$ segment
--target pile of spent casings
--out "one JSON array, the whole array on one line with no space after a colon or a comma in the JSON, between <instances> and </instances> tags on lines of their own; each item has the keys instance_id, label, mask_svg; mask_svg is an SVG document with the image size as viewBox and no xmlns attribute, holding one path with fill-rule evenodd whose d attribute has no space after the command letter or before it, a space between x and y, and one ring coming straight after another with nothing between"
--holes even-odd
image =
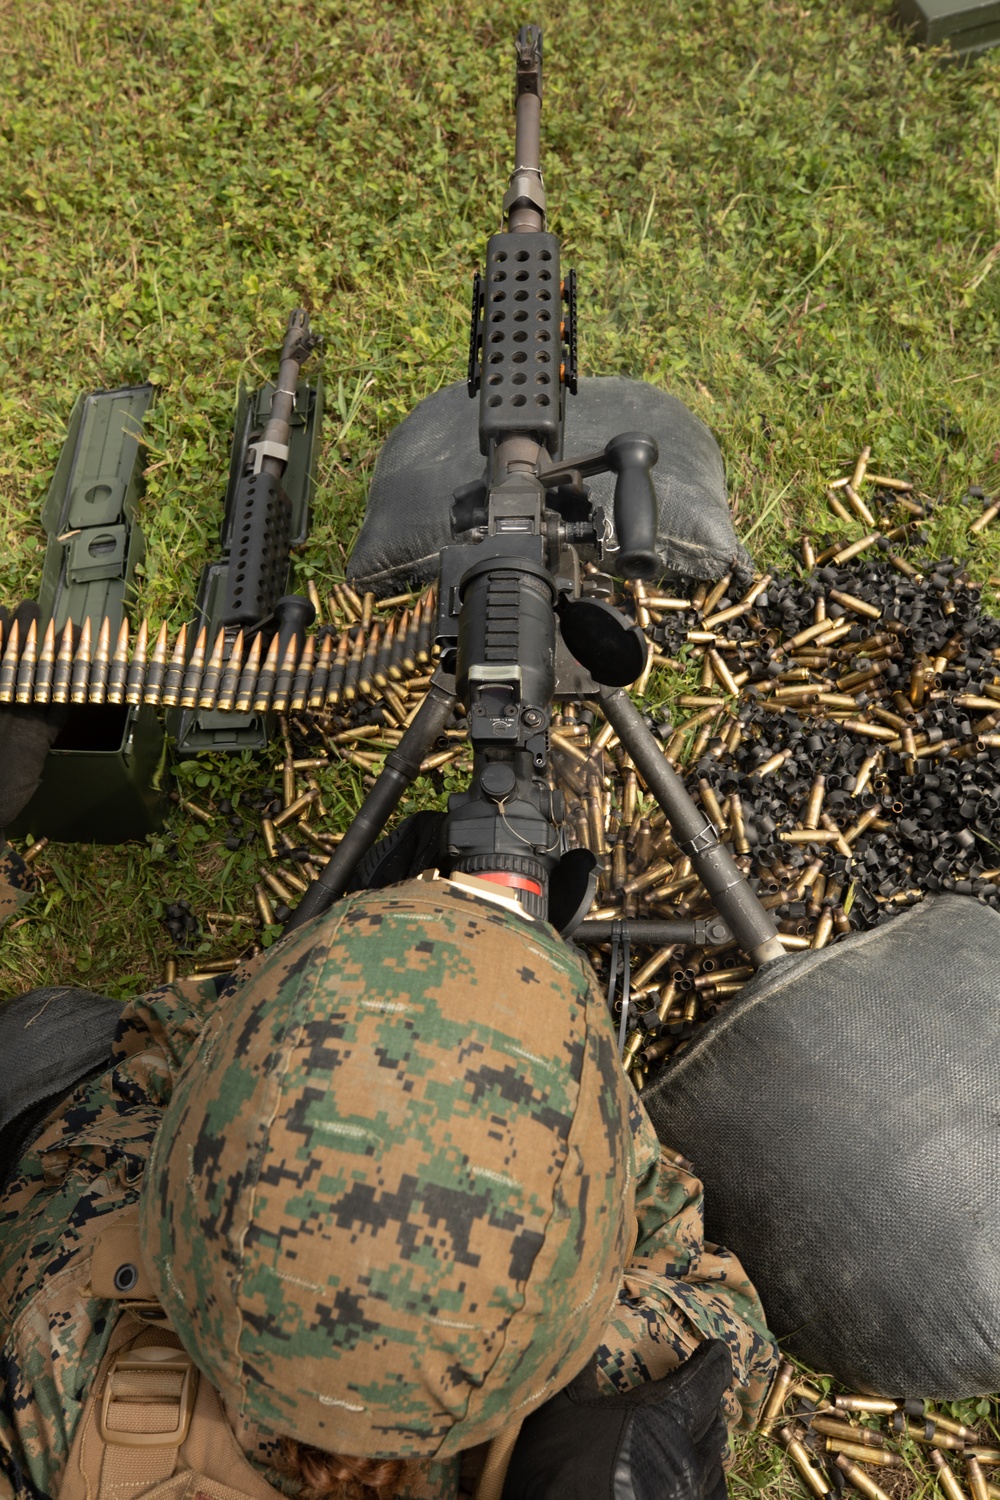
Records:
<instances>
[{"instance_id":1,"label":"pile of spent casings","mask_svg":"<svg viewBox=\"0 0 1000 1500\"><path fill-rule=\"evenodd\" d=\"M783 1362L762 1411L759 1428L775 1435L808 1491L820 1499L835 1492L858 1491L869 1500L899 1500L933 1478L946 1500L970 1500L960 1485L955 1465L963 1469L972 1500L996 1500L997 1486L988 1482L984 1471L1000 1464L1000 1450L990 1429L981 1426L968 1427L926 1400L891 1400L860 1394L826 1394L789 1362ZM881 1485L867 1470L880 1470ZM892 1498L883 1486L887 1483L892 1486Z\"/></svg>"}]
</instances>

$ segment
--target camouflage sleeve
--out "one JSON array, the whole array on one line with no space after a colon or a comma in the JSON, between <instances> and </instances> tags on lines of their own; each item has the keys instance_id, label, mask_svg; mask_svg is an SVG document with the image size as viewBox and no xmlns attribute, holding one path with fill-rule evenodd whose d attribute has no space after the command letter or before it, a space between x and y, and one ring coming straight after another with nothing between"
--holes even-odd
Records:
<instances>
[{"instance_id":1,"label":"camouflage sleeve","mask_svg":"<svg viewBox=\"0 0 1000 1500\"><path fill-rule=\"evenodd\" d=\"M4 924L20 907L36 887L36 881L29 868L15 851L8 845L2 843L2 834L0 834L0 927Z\"/></svg>"},{"instance_id":2,"label":"camouflage sleeve","mask_svg":"<svg viewBox=\"0 0 1000 1500\"><path fill-rule=\"evenodd\" d=\"M730 1430L752 1428L777 1366L777 1349L767 1329L760 1301L738 1259L725 1249L704 1241L702 1185L697 1178L664 1157L647 1113L637 1099L632 1106L637 1192L638 1240L627 1268L598 1353L598 1366L609 1385L620 1390L666 1375L707 1338L720 1338L727 1344L733 1361L734 1386L723 1401Z\"/></svg>"},{"instance_id":3,"label":"camouflage sleeve","mask_svg":"<svg viewBox=\"0 0 1000 1500\"><path fill-rule=\"evenodd\" d=\"M74 1432L114 1323L115 1306L90 1294L90 1248L107 1218L136 1203L149 1152L178 1071L219 997L216 981L184 982L159 988L124 1007L108 1071L77 1086L40 1130L0 1197L0 1499L32 1500L57 1493Z\"/></svg>"}]
</instances>

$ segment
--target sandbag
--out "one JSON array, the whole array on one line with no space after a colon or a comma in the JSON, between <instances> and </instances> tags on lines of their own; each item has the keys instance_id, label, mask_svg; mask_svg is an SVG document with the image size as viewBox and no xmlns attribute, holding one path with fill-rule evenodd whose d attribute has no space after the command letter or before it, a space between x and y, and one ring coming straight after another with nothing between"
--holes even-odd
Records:
<instances>
[{"instance_id":1,"label":"sandbag","mask_svg":"<svg viewBox=\"0 0 1000 1500\"><path fill-rule=\"evenodd\" d=\"M969 897L935 896L892 920L814 954L790 956L763 969L642 1096L660 1138L692 1159L705 1186L706 1234L737 1252L761 1295L769 1324L790 1354L856 1390L880 1395L958 1399L1000 1390L1000 915Z\"/></svg>"},{"instance_id":2,"label":"sandbag","mask_svg":"<svg viewBox=\"0 0 1000 1500\"><path fill-rule=\"evenodd\" d=\"M710 430L676 398L644 382L615 376L581 378L577 395L567 397L564 456L574 458L601 449L610 438L625 431L644 431L656 439L661 453L653 475L659 506L658 549L665 574L684 579L715 579L732 570L740 582L750 574L751 558L735 537L729 513L722 456ZM424 399L388 437L376 461L363 524L348 564L347 577L355 587L383 597L436 579L439 549L451 543L451 507L454 490L485 475L478 437L478 402L470 400L464 383L455 383ZM588 478L592 502L612 515L614 475Z\"/></svg>"},{"instance_id":3,"label":"sandbag","mask_svg":"<svg viewBox=\"0 0 1000 1500\"><path fill-rule=\"evenodd\" d=\"M122 1008L120 1003L91 991L69 986L46 986L0 1001L0 1057L3 1061L0 1089L0 1189L8 1181L25 1149L56 1102L80 1082L110 1065L112 1044Z\"/></svg>"}]
</instances>

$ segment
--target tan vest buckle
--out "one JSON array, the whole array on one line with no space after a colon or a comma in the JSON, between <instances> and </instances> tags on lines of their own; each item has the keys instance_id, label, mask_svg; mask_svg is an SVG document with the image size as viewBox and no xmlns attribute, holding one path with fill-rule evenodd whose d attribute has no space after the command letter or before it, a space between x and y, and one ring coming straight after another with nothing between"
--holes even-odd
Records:
<instances>
[{"instance_id":1,"label":"tan vest buckle","mask_svg":"<svg viewBox=\"0 0 1000 1500\"><path fill-rule=\"evenodd\" d=\"M105 1387L98 1422L99 1435L105 1444L126 1448L180 1447L187 1437L195 1402L198 1373L197 1367L183 1349L154 1345L132 1349L128 1356L114 1359ZM133 1414L154 1403L159 1409L172 1400L177 1402L177 1423L173 1430L150 1432L109 1426L113 1406L129 1407ZM124 1385L130 1389L116 1389L116 1378L137 1374L148 1378L151 1386L155 1383L158 1388L143 1392L141 1382L124 1380ZM155 1378L165 1376L177 1376L176 1390L172 1388L174 1383Z\"/></svg>"}]
</instances>

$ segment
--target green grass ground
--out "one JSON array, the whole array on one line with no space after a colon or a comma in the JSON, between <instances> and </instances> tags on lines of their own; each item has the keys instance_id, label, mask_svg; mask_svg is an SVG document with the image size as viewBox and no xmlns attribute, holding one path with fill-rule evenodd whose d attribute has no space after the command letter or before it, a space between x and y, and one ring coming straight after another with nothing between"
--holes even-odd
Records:
<instances>
[{"instance_id":1,"label":"green grass ground","mask_svg":"<svg viewBox=\"0 0 1000 1500\"><path fill-rule=\"evenodd\" d=\"M149 547L138 607L175 627L189 615L199 571L215 547L237 379L269 376L288 310L302 302L326 335L329 405L312 538L299 566L323 588L343 571L379 444L420 397L464 374L469 279L495 226L512 156L511 37L526 18L546 27L544 165L554 227L580 276L583 371L641 376L675 392L714 429L726 458L738 527L762 564L790 567L789 543L804 529L830 530L822 486L869 443L879 472L911 475L943 504L931 529L933 552L969 555L980 580L1000 572L1000 535L968 539L967 485L1000 488L997 364L1000 332L1000 54L957 69L911 47L889 26L886 0L806 5L775 0L655 0L641 12L621 1L490 5L356 0L264 5L263 0L55 1L45 6L0 6L0 310L0 601L36 591L44 546L38 514L77 392L150 379L158 385L141 522ZM79 980L124 997L159 974L170 943L159 918L163 899L244 910L257 856L217 853L217 833L178 814L149 848L52 848L44 896L0 948L0 994L47 980ZM185 767L202 799L263 784L264 767L223 763ZM788 1483L763 1447L742 1464L746 1484L774 1493ZM330 793L344 818L357 788L345 781Z\"/></svg>"}]
</instances>

